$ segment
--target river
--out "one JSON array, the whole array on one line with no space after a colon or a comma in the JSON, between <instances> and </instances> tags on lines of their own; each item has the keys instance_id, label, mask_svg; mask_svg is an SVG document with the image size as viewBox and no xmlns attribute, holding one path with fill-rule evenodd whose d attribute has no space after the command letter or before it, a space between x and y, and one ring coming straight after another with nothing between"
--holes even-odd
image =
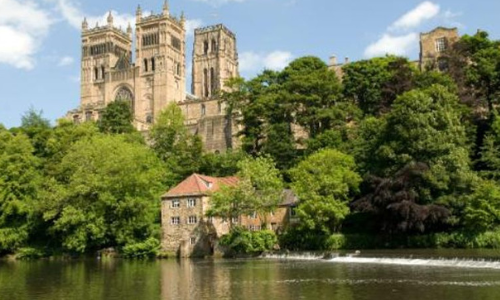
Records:
<instances>
[{"instance_id":1,"label":"river","mask_svg":"<svg viewBox=\"0 0 500 300\"><path fill-rule=\"evenodd\" d=\"M114 259L95 259L68 261L52 260L24 261L0 261L0 300L86 300L101 299L105 300L206 299L214 300L223 299L322 299L355 300L367 299L388 300L444 300L448 299L459 300L500 300L500 251L413 251L400 251L364 251L359 255L344 255L324 260L313 255L291 254L286 257L275 256L266 258L226 260L222 259L137 261Z\"/></svg>"}]
</instances>

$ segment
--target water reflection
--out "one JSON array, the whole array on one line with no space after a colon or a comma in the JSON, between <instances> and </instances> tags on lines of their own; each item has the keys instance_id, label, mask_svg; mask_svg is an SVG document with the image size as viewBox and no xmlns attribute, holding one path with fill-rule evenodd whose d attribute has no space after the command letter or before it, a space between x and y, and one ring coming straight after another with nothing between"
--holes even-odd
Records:
<instances>
[{"instance_id":1,"label":"water reflection","mask_svg":"<svg viewBox=\"0 0 500 300\"><path fill-rule=\"evenodd\" d=\"M388 300L447 300L497 299L500 288L500 270L446 267L419 265L384 265L368 263L339 263L334 261L314 260L307 261L293 260L192 260L142 261L104 260L80 261L48 261L16 262L0 261L0 300L48 300L69 299L73 300L104 299L136 300L217 299L270 299L320 299L357 300L375 299Z\"/></svg>"}]
</instances>

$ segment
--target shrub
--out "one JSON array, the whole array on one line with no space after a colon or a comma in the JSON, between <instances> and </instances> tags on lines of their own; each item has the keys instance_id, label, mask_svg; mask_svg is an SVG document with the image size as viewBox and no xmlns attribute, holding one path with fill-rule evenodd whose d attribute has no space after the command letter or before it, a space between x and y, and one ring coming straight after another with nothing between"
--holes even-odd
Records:
<instances>
[{"instance_id":1,"label":"shrub","mask_svg":"<svg viewBox=\"0 0 500 300\"><path fill-rule=\"evenodd\" d=\"M266 251L272 250L277 242L277 238L274 232L270 230L265 230L252 232L242 227L234 227L229 234L222 236L219 242L220 245L228 247L230 251L231 251L237 254L257 254Z\"/></svg>"},{"instance_id":2,"label":"shrub","mask_svg":"<svg viewBox=\"0 0 500 300\"><path fill-rule=\"evenodd\" d=\"M126 258L139 258L137 259L153 258L157 256L159 252L160 247L160 243L158 239L151 237L143 242L136 243L130 244L125 245L122 249L122 256Z\"/></svg>"},{"instance_id":3,"label":"shrub","mask_svg":"<svg viewBox=\"0 0 500 300\"><path fill-rule=\"evenodd\" d=\"M17 251L16 255L16 259L23 260L37 259L45 256L46 254L43 250L35 248L29 247L24 247L26 248L21 248Z\"/></svg>"}]
</instances>

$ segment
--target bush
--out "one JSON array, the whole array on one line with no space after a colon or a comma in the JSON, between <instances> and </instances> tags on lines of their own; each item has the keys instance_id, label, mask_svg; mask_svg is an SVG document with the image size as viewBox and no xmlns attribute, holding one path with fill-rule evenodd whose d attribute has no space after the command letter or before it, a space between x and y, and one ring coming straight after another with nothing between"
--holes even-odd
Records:
<instances>
[{"instance_id":1,"label":"bush","mask_svg":"<svg viewBox=\"0 0 500 300\"><path fill-rule=\"evenodd\" d=\"M27 248L21 248L17 251L16 255L16 259L23 260L37 259L45 256L46 254L43 250L35 248L29 247L25 247Z\"/></svg>"},{"instance_id":2,"label":"bush","mask_svg":"<svg viewBox=\"0 0 500 300\"><path fill-rule=\"evenodd\" d=\"M229 234L222 236L219 243L221 246L225 246L229 248L229 250L237 254L257 254L266 251L272 250L277 243L277 237L273 231L269 230L265 230L252 232L242 227L234 227Z\"/></svg>"},{"instance_id":3,"label":"bush","mask_svg":"<svg viewBox=\"0 0 500 300\"><path fill-rule=\"evenodd\" d=\"M123 257L128 258L136 258L138 259L153 258L157 256L159 252L160 247L160 243L158 239L152 237L145 240L147 241L132 244L128 244L123 247L121 253Z\"/></svg>"}]
</instances>

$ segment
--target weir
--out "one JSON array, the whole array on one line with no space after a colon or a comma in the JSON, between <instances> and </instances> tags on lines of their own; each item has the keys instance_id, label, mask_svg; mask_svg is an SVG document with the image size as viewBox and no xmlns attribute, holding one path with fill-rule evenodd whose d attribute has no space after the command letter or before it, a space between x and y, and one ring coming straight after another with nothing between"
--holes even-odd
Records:
<instances>
[{"instance_id":1,"label":"weir","mask_svg":"<svg viewBox=\"0 0 500 300\"><path fill-rule=\"evenodd\" d=\"M287 260L312 260L323 261L326 263L351 264L363 264L386 265L413 266L439 267L467 268L472 269L491 269L500 270L500 260L492 259L449 258L438 257L434 258L422 258L400 257L364 257L358 256L358 253L347 254L333 253L321 253L307 252L305 253L266 254L262 255L262 258L266 259Z\"/></svg>"}]
</instances>

